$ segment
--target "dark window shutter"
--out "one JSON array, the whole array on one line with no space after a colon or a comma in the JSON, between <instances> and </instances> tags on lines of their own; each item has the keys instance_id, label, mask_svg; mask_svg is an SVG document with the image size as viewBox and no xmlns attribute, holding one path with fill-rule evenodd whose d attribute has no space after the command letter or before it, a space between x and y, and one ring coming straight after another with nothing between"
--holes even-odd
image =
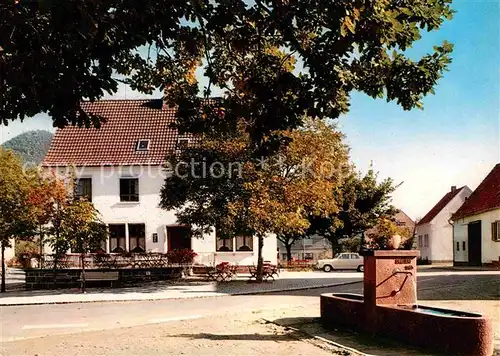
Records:
<instances>
[{"instance_id":1,"label":"dark window shutter","mask_svg":"<svg viewBox=\"0 0 500 356\"><path fill-rule=\"evenodd\" d=\"M498 222L493 222L491 225L492 236L492 240L494 241L498 241L497 237L498 235L498 230L497 232L498 226Z\"/></svg>"}]
</instances>

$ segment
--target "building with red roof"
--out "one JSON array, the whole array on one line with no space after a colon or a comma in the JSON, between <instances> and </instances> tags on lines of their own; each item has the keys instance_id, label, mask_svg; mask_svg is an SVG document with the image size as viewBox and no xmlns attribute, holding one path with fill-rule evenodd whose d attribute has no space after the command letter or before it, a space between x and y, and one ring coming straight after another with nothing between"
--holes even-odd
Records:
<instances>
[{"instance_id":1,"label":"building with red roof","mask_svg":"<svg viewBox=\"0 0 500 356\"><path fill-rule=\"evenodd\" d=\"M500 162L491 171L466 201L452 216L453 224L454 256L454 264L459 265L467 265L476 266L493 264L494 265L500 266Z\"/></svg>"},{"instance_id":2,"label":"building with red roof","mask_svg":"<svg viewBox=\"0 0 500 356\"><path fill-rule=\"evenodd\" d=\"M175 174L175 167L166 168L166 155L194 143L194 136L180 135L174 126L178 110L163 105L161 100L106 100L82 103L82 108L88 113L102 117L105 121L99 129L70 126L56 131L42 166L61 175L76 174L78 194L87 196L101 214L110 231L110 238L101 248L109 253L134 252L166 252L173 249L192 248L198 255L195 262L206 265L227 262L250 266L257 263L257 237L236 236L232 239L217 240L214 232L201 238L191 237L189 227L179 225L174 211L166 211L160 208L160 192L167 174ZM277 263L277 247L276 238L267 238L263 251L263 259Z\"/></svg>"},{"instance_id":3,"label":"building with red roof","mask_svg":"<svg viewBox=\"0 0 500 356\"><path fill-rule=\"evenodd\" d=\"M465 186L459 188L452 186L450 190L436 203L418 223L416 227L416 237L417 247L421 253L421 258L429 261L432 263L451 263L453 260L453 229L450 223L450 218L462 205L471 194L471 189Z\"/></svg>"}]
</instances>

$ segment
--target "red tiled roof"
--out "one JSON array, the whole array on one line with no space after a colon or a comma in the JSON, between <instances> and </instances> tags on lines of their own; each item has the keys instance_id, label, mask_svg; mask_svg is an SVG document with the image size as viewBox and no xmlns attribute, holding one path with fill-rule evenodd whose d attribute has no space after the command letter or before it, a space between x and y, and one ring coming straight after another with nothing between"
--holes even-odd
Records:
<instances>
[{"instance_id":1,"label":"red tiled roof","mask_svg":"<svg viewBox=\"0 0 500 356\"><path fill-rule=\"evenodd\" d=\"M439 213L440 211L444 209L447 205L465 186L462 187L454 190L453 190L444 195L442 199L418 222L418 225L426 224L431 222Z\"/></svg>"},{"instance_id":2,"label":"red tiled roof","mask_svg":"<svg viewBox=\"0 0 500 356\"><path fill-rule=\"evenodd\" d=\"M497 164L465 202L456 212L451 219L455 220L463 217L477 214L494 209L500 208L500 163Z\"/></svg>"},{"instance_id":3,"label":"red tiled roof","mask_svg":"<svg viewBox=\"0 0 500 356\"><path fill-rule=\"evenodd\" d=\"M102 101L82 103L82 108L87 112L102 116L106 119L99 129L93 128L81 128L74 126L70 126L57 130L55 134L48 152L42 164L44 166L63 166L67 165L86 166L115 165L159 165L165 162L167 152L173 150L177 146L178 131L170 125L175 121L176 109L170 108L162 108L162 100L102 100ZM136 151L136 145L139 140L150 140L149 151Z\"/></svg>"}]
</instances>

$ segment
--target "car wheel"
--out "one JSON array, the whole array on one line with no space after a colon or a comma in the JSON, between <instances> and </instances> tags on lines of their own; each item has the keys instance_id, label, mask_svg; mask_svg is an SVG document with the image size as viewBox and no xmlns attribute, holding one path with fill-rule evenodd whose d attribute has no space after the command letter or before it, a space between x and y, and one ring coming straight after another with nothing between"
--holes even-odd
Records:
<instances>
[{"instance_id":1,"label":"car wheel","mask_svg":"<svg viewBox=\"0 0 500 356\"><path fill-rule=\"evenodd\" d=\"M357 271L360 272L364 272L364 267L365 266L361 265L357 267Z\"/></svg>"},{"instance_id":2,"label":"car wheel","mask_svg":"<svg viewBox=\"0 0 500 356\"><path fill-rule=\"evenodd\" d=\"M323 267L323 271L326 272L331 272L333 270L332 266L328 265L326 265Z\"/></svg>"}]
</instances>

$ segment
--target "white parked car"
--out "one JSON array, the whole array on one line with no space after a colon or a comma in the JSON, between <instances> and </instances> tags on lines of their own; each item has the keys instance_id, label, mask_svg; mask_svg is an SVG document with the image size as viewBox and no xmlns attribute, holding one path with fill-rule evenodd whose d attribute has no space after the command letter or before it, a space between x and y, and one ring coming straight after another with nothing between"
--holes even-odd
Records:
<instances>
[{"instance_id":1,"label":"white parked car","mask_svg":"<svg viewBox=\"0 0 500 356\"><path fill-rule=\"evenodd\" d=\"M317 269L321 269L326 272L331 272L332 270L353 269L361 272L364 270L363 261L363 257L356 253L341 253L336 255L333 259L328 259L318 260L316 267Z\"/></svg>"}]
</instances>

